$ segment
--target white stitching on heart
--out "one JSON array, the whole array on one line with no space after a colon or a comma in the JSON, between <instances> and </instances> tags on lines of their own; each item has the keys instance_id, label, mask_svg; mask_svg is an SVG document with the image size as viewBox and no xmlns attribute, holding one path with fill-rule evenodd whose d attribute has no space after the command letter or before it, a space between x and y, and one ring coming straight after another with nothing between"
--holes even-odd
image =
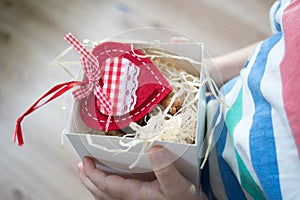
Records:
<instances>
[{"instance_id":1,"label":"white stitching on heart","mask_svg":"<svg viewBox=\"0 0 300 200\"><path fill-rule=\"evenodd\" d=\"M164 92L165 88L162 83L155 74L145 62L141 61L141 58L137 57L134 54L132 55L128 52L125 52L125 53L137 58L135 59L137 59L142 62L142 64L146 66L146 67L151 73L158 82L159 84L163 86L161 91L150 101L153 102ZM92 115L88 109L87 106L87 97L84 102L85 108L84 108L89 117L98 122L102 123L106 123L106 121L102 120L97 121L99 120L98 119L92 116ZM119 52L124 53L124 50L113 49L111 50L107 50L106 52L102 52L101 51L100 56L104 54L104 53L108 53L112 51L115 52ZM121 121L125 121L125 120L133 117L133 115L131 115L115 120L116 123ZM137 115L151 105L151 103L149 103L144 107L140 109L140 110L133 114L136 115Z\"/></svg>"}]
</instances>

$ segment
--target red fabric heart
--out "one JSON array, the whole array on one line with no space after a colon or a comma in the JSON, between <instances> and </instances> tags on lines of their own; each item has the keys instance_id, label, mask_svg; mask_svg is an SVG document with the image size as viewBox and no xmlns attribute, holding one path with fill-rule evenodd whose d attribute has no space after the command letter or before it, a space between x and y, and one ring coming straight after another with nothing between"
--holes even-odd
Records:
<instances>
[{"instance_id":1,"label":"red fabric heart","mask_svg":"<svg viewBox=\"0 0 300 200\"><path fill-rule=\"evenodd\" d=\"M121 129L129 125L130 122L136 122L147 114L153 107L161 102L172 90L172 88L168 82L154 65L149 58L146 57L141 51L131 48L131 46L127 44L114 42L105 42L95 47L92 52L98 60L100 64L105 62L109 58L123 58L127 59L140 69L138 80L138 88L136 91L137 98L133 110L120 116L112 116L109 123L108 130L116 130ZM100 103L96 99L93 93L80 101L80 115L84 123L89 127L98 130L105 130L109 116L100 112ZM100 81L100 85L103 85L103 75Z\"/></svg>"}]
</instances>

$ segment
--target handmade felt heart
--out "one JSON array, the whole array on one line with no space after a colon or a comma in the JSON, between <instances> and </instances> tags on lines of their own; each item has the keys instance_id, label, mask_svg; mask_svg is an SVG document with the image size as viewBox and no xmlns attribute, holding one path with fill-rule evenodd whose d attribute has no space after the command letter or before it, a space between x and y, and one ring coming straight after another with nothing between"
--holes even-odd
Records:
<instances>
[{"instance_id":1,"label":"handmade felt heart","mask_svg":"<svg viewBox=\"0 0 300 200\"><path fill-rule=\"evenodd\" d=\"M98 130L114 130L121 129L129 125L130 122L136 122L147 114L153 107L161 102L172 90L171 86L154 65L141 51L134 49L131 45L115 42L106 42L96 46L91 53L96 57L101 68L101 76L99 84L103 89L103 92L109 97L112 107L110 114L105 108L97 99L93 93L92 93L87 97L80 100L80 115L84 123L89 127Z\"/></svg>"}]
</instances>

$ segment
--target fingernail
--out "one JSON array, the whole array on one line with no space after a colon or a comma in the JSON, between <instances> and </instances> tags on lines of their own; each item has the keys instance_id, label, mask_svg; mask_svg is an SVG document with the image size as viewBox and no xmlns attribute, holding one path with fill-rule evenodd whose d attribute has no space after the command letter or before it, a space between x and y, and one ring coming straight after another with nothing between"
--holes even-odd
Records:
<instances>
[{"instance_id":1,"label":"fingernail","mask_svg":"<svg viewBox=\"0 0 300 200\"><path fill-rule=\"evenodd\" d=\"M80 161L77 165L77 168L79 172L82 171L83 167L83 163L81 162Z\"/></svg>"},{"instance_id":2,"label":"fingernail","mask_svg":"<svg viewBox=\"0 0 300 200\"><path fill-rule=\"evenodd\" d=\"M88 165L86 164L90 163L91 158L90 160L90 158L85 156L86 157L83 157L82 162L84 165Z\"/></svg>"},{"instance_id":3,"label":"fingernail","mask_svg":"<svg viewBox=\"0 0 300 200\"><path fill-rule=\"evenodd\" d=\"M150 160L154 162L156 162L164 160L166 155L165 156L165 151L161 148L153 147L155 148L152 148L149 154Z\"/></svg>"}]
</instances>

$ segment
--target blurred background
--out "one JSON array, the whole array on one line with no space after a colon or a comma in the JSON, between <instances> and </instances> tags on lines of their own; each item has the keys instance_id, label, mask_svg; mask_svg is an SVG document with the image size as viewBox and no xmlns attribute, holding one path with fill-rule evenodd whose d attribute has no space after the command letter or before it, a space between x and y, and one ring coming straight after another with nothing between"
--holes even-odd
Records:
<instances>
[{"instance_id":1,"label":"blurred background","mask_svg":"<svg viewBox=\"0 0 300 200\"><path fill-rule=\"evenodd\" d=\"M25 139L25 144L22 148L13 143L13 137L15 121L30 105L55 84L68 81L70 77L60 68L50 70L48 66L61 51L69 46L63 39L64 34L71 32L79 39L89 38L97 41L116 35L134 28L153 27L169 28L197 41L203 42L208 53L212 56L217 56L266 38L271 34L268 21L268 11L274 0L229 0L225 1L211 0L190 0L186 1L174 0L133 0L129 1L107 0L0 0L0 178L0 200L51 200L55 199L68 200L74 199L85 200L93 199L87 190L81 184L77 172L77 163L81 161L66 138L63 157L62 155L61 140L61 133L65 126L66 115L63 109L63 98L55 101L42 108L25 119L23 125L23 131Z\"/></svg>"}]
</instances>

